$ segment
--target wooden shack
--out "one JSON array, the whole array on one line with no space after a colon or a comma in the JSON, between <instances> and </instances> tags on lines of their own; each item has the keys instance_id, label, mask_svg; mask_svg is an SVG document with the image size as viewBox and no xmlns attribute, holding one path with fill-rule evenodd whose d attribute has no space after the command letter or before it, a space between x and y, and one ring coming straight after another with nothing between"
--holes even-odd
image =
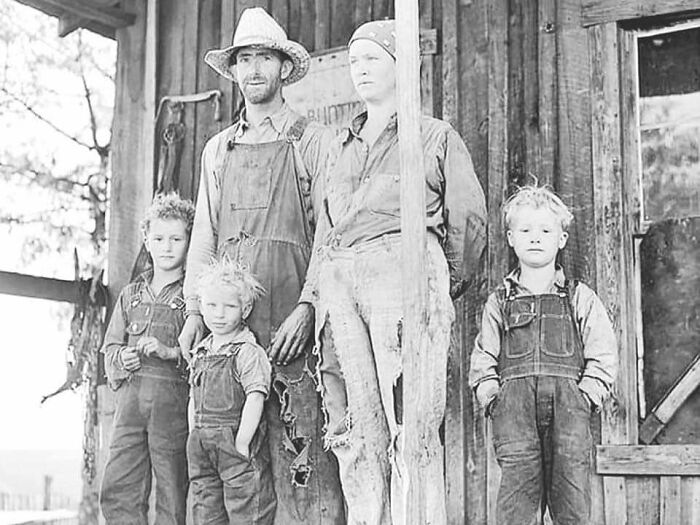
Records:
<instances>
[{"instance_id":1,"label":"wooden shack","mask_svg":"<svg viewBox=\"0 0 700 525\"><path fill-rule=\"evenodd\" d=\"M552 185L574 209L575 219L562 261L570 277L586 281L599 292L614 321L620 344L620 369L613 400L595 420L597 446L593 512L596 525L700 524L700 392L694 390L699 381L700 324L698 227L700 211L699 112L692 95L700 93L700 0L510 0L420 0L420 20L427 40L422 69L423 108L452 123L467 143L489 203L488 250L466 297L460 300L448 372L449 386L445 436L449 523L492 524L499 473L490 442L489 422L476 406L467 382L469 359L482 306L489 289L500 281L512 264L498 208L514 186L532 180ZM155 175L164 155L177 154L177 184L183 196L196 195L199 156L206 140L231 122L239 102L234 85L217 76L201 59L208 49L227 45L243 8L262 5L322 62L337 59L354 28L365 21L394 15L391 0L99 0L20 0L61 18L62 31L82 25L118 40L118 61L109 242L109 286L113 294L128 281L140 244L138 219L158 183ZM157 120L155 116L164 97L200 93L219 89L222 96L177 107L165 103ZM184 124L177 148L162 141L165 124ZM109 394L102 386L99 399L105 440L109 423ZM673 140L689 143L680 160L672 161ZM672 99L671 107L653 108L665 97ZM320 82L313 90L331 89Z\"/></svg>"}]
</instances>

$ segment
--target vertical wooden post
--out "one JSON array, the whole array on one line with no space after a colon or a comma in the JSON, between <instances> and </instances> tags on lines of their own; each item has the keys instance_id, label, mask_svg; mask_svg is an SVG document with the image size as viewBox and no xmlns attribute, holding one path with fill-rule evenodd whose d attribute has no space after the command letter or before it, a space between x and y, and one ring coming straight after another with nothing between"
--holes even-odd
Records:
<instances>
[{"instance_id":1,"label":"vertical wooden post","mask_svg":"<svg viewBox=\"0 0 700 525\"><path fill-rule=\"evenodd\" d=\"M403 496L404 515L406 524L426 524L426 499L423 470L430 453L422 413L422 393L429 389L423 384L430 380L422 372L429 368L423 364L429 357L425 343L427 335L427 286L424 161L420 125L419 14L417 0L395 0L397 53L396 79L398 107L398 130L400 165L402 253L402 272L404 284L403 305L403 339L402 343L404 384L404 433L407 480Z\"/></svg>"},{"instance_id":2,"label":"vertical wooden post","mask_svg":"<svg viewBox=\"0 0 700 525\"><path fill-rule=\"evenodd\" d=\"M51 500L52 478L50 475L44 475L44 483L43 506L43 510L51 510Z\"/></svg>"}]
</instances>

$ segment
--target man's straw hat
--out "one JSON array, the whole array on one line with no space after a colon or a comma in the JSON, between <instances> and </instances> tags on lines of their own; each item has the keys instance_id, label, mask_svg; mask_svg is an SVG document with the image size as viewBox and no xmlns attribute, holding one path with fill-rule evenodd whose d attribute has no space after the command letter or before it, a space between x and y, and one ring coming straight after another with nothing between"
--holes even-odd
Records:
<instances>
[{"instance_id":1,"label":"man's straw hat","mask_svg":"<svg viewBox=\"0 0 700 525\"><path fill-rule=\"evenodd\" d=\"M221 75L226 78L235 82L235 64L231 57L242 47L257 47L271 49L279 51L286 55L293 64L293 68L289 76L282 83L288 86L304 77L308 71L310 60L309 54L301 44L288 39L285 31L262 7L244 9L233 37L232 45L223 49L209 51L205 56L205 62Z\"/></svg>"}]
</instances>

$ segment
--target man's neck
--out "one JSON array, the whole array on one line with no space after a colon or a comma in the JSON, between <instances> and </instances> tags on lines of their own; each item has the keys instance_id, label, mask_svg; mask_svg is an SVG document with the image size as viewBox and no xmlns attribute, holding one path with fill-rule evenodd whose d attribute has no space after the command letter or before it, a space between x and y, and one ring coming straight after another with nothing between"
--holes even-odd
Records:
<instances>
[{"instance_id":1,"label":"man's neck","mask_svg":"<svg viewBox=\"0 0 700 525\"><path fill-rule=\"evenodd\" d=\"M217 351L226 344L230 343L236 339L244 330L244 326L240 325L237 330L224 334L216 334L212 333L212 350Z\"/></svg>"},{"instance_id":2,"label":"man's neck","mask_svg":"<svg viewBox=\"0 0 700 525\"><path fill-rule=\"evenodd\" d=\"M171 270L163 270L157 267L154 267L153 272L153 276L150 285L155 295L159 294L165 286L178 280L183 276L183 268L181 267Z\"/></svg>"},{"instance_id":3,"label":"man's neck","mask_svg":"<svg viewBox=\"0 0 700 525\"><path fill-rule=\"evenodd\" d=\"M529 267L524 265L520 265L520 271L519 284L527 289L536 295L547 293L555 278L556 272L555 262L553 262L549 265L538 268Z\"/></svg>"},{"instance_id":4,"label":"man's neck","mask_svg":"<svg viewBox=\"0 0 700 525\"><path fill-rule=\"evenodd\" d=\"M246 120L249 126L255 128L266 118L278 112L283 107L284 101L279 93L270 101L258 104L254 104L246 101Z\"/></svg>"}]
</instances>

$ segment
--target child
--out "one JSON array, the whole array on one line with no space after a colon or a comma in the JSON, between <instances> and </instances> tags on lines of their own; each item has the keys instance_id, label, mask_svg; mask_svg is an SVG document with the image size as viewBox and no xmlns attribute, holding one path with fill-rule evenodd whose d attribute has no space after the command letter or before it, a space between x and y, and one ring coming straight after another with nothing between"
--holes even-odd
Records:
<instances>
[{"instance_id":1,"label":"child","mask_svg":"<svg viewBox=\"0 0 700 525\"><path fill-rule=\"evenodd\" d=\"M199 280L200 309L204 322L211 332L195 349L190 365L194 418L194 426L188 439L187 450L193 501L194 524L215 523L272 524L276 507L265 422L261 417L264 401L268 395L271 381L271 367L267 355L245 323L256 299L262 292L262 287L249 273L236 264L225 258L205 269Z\"/></svg>"},{"instance_id":2,"label":"child","mask_svg":"<svg viewBox=\"0 0 700 525\"><path fill-rule=\"evenodd\" d=\"M184 524L186 515L187 473L186 455L188 386L185 363L181 361L177 338L184 323L184 302L182 292L184 266L194 215L194 207L190 201L183 200L174 194L156 196L142 223L145 245L153 261L153 268L125 287L120 294L106 332L104 345L105 369L110 386L117 391L110 454L104 473L100 496L102 511L108 524L146 524L153 471L156 479L156 523Z\"/></svg>"},{"instance_id":3,"label":"child","mask_svg":"<svg viewBox=\"0 0 700 525\"><path fill-rule=\"evenodd\" d=\"M494 447L502 475L497 502L498 524L527 524L539 522L548 505L555 524L583 524L589 521L591 454L590 416L593 409L598 410L610 391L617 370L617 346L611 323L599 298L586 284L565 280L562 269L554 264L557 254L566 244L568 236L566 231L573 217L563 202L547 188L524 186L505 203L504 212L508 242L518 258L518 268L510 273L499 288L489 296L484 309L481 328L471 360L469 380L479 402L492 418Z\"/></svg>"}]
</instances>

